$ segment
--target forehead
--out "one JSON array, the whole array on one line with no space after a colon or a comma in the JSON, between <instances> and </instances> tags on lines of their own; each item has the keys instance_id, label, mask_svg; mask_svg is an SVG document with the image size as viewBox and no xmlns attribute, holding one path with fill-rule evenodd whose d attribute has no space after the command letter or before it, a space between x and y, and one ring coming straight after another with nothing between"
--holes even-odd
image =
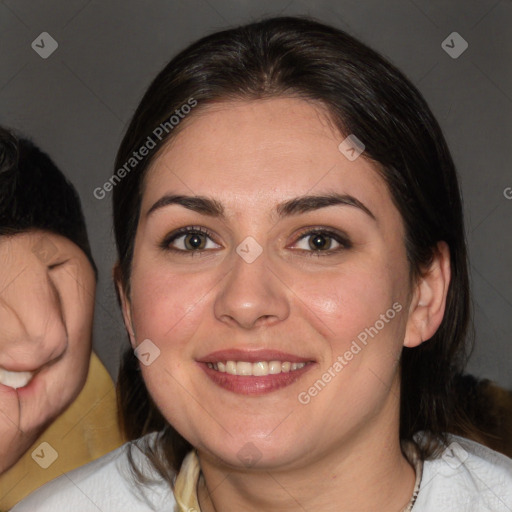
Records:
<instances>
[{"instance_id":1,"label":"forehead","mask_svg":"<svg viewBox=\"0 0 512 512\"><path fill-rule=\"evenodd\" d=\"M198 110L188 119L183 129L160 153L148 170L143 198L142 212L147 211L162 194L171 192L192 195L210 195L224 199L228 210L230 205L263 207L267 209L283 200L305 194L337 191L358 196L363 202L373 203L378 213L380 202L391 202L387 188L375 164L362 157L350 162L337 147L346 138L333 125L324 107L318 104L295 98L274 98L265 100L223 102Z\"/></svg>"},{"instance_id":2,"label":"forehead","mask_svg":"<svg viewBox=\"0 0 512 512\"><path fill-rule=\"evenodd\" d=\"M79 247L70 240L62 236L51 232L35 229L8 236L0 236L0 253L7 259L15 261L19 261L23 258L45 266L59 259L66 258L75 258L86 259L86 257Z\"/></svg>"}]
</instances>

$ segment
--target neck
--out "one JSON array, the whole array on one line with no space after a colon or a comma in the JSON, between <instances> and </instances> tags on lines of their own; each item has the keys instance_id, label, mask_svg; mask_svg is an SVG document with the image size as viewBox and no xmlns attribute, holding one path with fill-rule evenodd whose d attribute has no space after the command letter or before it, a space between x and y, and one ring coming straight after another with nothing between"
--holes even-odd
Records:
<instances>
[{"instance_id":1,"label":"neck","mask_svg":"<svg viewBox=\"0 0 512 512\"><path fill-rule=\"evenodd\" d=\"M398 436L398 411L391 422L387 415L349 434L335 446L299 465L290 470L265 470L239 471L221 467L199 453L202 475L198 487L198 495L202 512L224 512L232 510L282 512L301 510L320 510L328 512L362 512L378 510L382 512L399 512L406 507L413 493L415 478L414 470L402 453Z\"/></svg>"}]
</instances>

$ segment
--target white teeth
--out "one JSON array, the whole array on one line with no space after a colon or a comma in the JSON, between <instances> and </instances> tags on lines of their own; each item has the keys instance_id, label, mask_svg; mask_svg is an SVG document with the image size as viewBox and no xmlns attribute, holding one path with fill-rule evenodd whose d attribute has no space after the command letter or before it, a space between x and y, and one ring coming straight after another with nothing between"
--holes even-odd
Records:
<instances>
[{"instance_id":1,"label":"white teeth","mask_svg":"<svg viewBox=\"0 0 512 512\"><path fill-rule=\"evenodd\" d=\"M220 372L224 372L232 375L249 376L264 376L272 374L286 373L303 368L307 364L303 362L299 363L283 362L275 360L270 361L261 361L254 363L242 361L231 361L212 363L207 363L207 366Z\"/></svg>"},{"instance_id":2,"label":"white teeth","mask_svg":"<svg viewBox=\"0 0 512 512\"><path fill-rule=\"evenodd\" d=\"M239 375L245 376L250 375L252 375L252 363L248 362L242 362L240 361L236 363L236 374Z\"/></svg>"},{"instance_id":3,"label":"white teeth","mask_svg":"<svg viewBox=\"0 0 512 512\"><path fill-rule=\"evenodd\" d=\"M233 361L227 361L226 364L226 373L233 375L237 375L237 363Z\"/></svg>"},{"instance_id":4,"label":"white teeth","mask_svg":"<svg viewBox=\"0 0 512 512\"><path fill-rule=\"evenodd\" d=\"M258 362L253 364L252 367L252 375L257 376L263 376L268 375L269 371L269 364L265 361L261 361L263 362Z\"/></svg>"},{"instance_id":5,"label":"white teeth","mask_svg":"<svg viewBox=\"0 0 512 512\"><path fill-rule=\"evenodd\" d=\"M16 389L26 386L31 380L34 374L31 372L16 372L8 371L0 367L0 383L6 386Z\"/></svg>"},{"instance_id":6,"label":"white teeth","mask_svg":"<svg viewBox=\"0 0 512 512\"><path fill-rule=\"evenodd\" d=\"M269 364L269 374L276 374L281 373L282 366L280 361L270 361Z\"/></svg>"}]
</instances>

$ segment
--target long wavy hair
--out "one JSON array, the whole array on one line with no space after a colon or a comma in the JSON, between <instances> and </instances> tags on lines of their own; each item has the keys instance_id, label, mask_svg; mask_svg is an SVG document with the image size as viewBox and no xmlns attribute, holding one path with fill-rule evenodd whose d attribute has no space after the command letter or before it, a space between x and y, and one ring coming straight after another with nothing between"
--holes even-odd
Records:
<instances>
[{"instance_id":1,"label":"long wavy hair","mask_svg":"<svg viewBox=\"0 0 512 512\"><path fill-rule=\"evenodd\" d=\"M429 264L439 241L445 241L450 248L451 276L443 322L433 337L416 348L404 348L401 359L401 381L408 384L401 387L400 438L409 440L419 429L428 433L435 439L447 441L443 435L457 425L459 433L471 429L457 403L454 392L454 379L462 370L467 358L467 333L470 310L468 270L462 204L455 167L441 129L420 92L399 70L379 54L346 33L308 18L281 17L268 19L212 34L199 40L175 56L156 77L143 97L128 127L117 154L116 169L121 169L154 131L192 98L198 103L188 116L156 142L156 146L113 189L114 226L118 255L115 277L129 297L131 264L146 172L161 147L168 142L203 108L215 102L230 100L255 100L287 96L316 102L326 108L332 122L343 135L354 134L366 145L363 157L377 164L405 226L405 244L412 278L418 277ZM184 456L192 447L162 416L149 395L133 351L128 347L120 368L118 386L121 420L128 439L136 439L150 432L159 431L157 447L146 446L146 452L162 475L169 479L181 466ZM435 450L432 444L422 447L424 457L432 456Z\"/></svg>"}]
</instances>

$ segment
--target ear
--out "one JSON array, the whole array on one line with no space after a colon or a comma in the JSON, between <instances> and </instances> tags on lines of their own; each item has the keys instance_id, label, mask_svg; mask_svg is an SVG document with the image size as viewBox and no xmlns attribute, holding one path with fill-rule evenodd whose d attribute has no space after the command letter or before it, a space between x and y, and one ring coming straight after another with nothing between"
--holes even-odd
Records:
<instances>
[{"instance_id":1,"label":"ear","mask_svg":"<svg viewBox=\"0 0 512 512\"><path fill-rule=\"evenodd\" d=\"M127 294L123 283L122 274L119 262L117 262L113 269L113 275L118 301L122 312L124 323L129 335L131 345L134 350L136 347L136 336L134 331L132 318L131 305L128 294Z\"/></svg>"},{"instance_id":2,"label":"ear","mask_svg":"<svg viewBox=\"0 0 512 512\"><path fill-rule=\"evenodd\" d=\"M450 252L446 242L442 241L437 244L432 261L428 268L424 269L414 285L413 295L409 309L409 313L403 345L407 347L416 347L433 336L439 327L443 319L446 305L446 300L451 277Z\"/></svg>"}]
</instances>

